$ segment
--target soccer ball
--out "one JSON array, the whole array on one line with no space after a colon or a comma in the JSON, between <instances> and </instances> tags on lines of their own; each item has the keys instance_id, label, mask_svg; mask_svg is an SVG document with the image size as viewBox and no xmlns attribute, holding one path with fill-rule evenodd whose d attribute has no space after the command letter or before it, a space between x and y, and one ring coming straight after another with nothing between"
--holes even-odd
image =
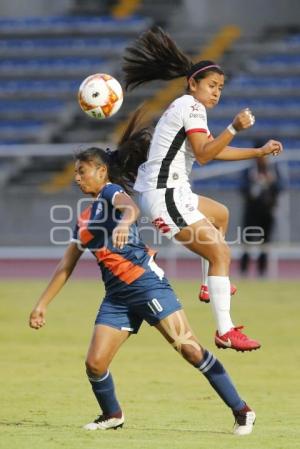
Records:
<instances>
[{"instance_id":1,"label":"soccer ball","mask_svg":"<svg viewBox=\"0 0 300 449\"><path fill-rule=\"evenodd\" d=\"M103 119L108 118L115 114L121 107L123 100L123 92L120 83L110 75L101 73L98 74L90 75L80 85L78 93L78 99L81 109L90 116L97 119Z\"/></svg>"}]
</instances>

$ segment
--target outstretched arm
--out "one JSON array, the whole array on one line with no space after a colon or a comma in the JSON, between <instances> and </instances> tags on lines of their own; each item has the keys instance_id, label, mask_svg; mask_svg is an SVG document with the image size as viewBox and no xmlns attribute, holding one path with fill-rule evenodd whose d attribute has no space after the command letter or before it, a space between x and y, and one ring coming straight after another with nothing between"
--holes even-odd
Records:
<instances>
[{"instance_id":1,"label":"outstretched arm","mask_svg":"<svg viewBox=\"0 0 300 449\"><path fill-rule=\"evenodd\" d=\"M283 149L282 144L278 141L273 140L269 140L265 145L259 148L238 148L227 146L214 158L215 160L234 161L244 160L263 157L269 155L277 156Z\"/></svg>"},{"instance_id":2,"label":"outstretched arm","mask_svg":"<svg viewBox=\"0 0 300 449\"><path fill-rule=\"evenodd\" d=\"M79 259L82 254L82 250L78 249L77 244L72 242L69 245L62 259L58 265L48 285L40 297L36 305L32 311L30 315L29 322L30 327L37 329L41 328L45 324L45 320L46 310L48 305L55 297L62 288L70 276Z\"/></svg>"}]
</instances>

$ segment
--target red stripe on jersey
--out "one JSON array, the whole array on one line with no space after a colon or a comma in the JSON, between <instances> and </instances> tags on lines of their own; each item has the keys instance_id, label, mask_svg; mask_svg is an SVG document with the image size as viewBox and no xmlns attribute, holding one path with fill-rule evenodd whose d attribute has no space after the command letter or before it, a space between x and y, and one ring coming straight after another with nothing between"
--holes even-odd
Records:
<instances>
[{"instance_id":1,"label":"red stripe on jersey","mask_svg":"<svg viewBox=\"0 0 300 449\"><path fill-rule=\"evenodd\" d=\"M83 210L83 211L80 215L79 220L78 218L78 223L79 227L82 227L86 225L90 218L91 212L91 204L90 206Z\"/></svg>"},{"instance_id":2,"label":"red stripe on jersey","mask_svg":"<svg viewBox=\"0 0 300 449\"><path fill-rule=\"evenodd\" d=\"M206 129L202 128L193 128L195 129L191 129L187 131L186 132L187 135L198 132L201 133L207 133L208 131Z\"/></svg>"},{"instance_id":3,"label":"red stripe on jersey","mask_svg":"<svg viewBox=\"0 0 300 449\"><path fill-rule=\"evenodd\" d=\"M136 265L129 261L119 254L113 253L107 247L103 247L96 251L95 255L98 261L103 263L107 269L108 269L117 277L125 283L130 284L139 278L146 270L140 266Z\"/></svg>"},{"instance_id":4,"label":"red stripe on jersey","mask_svg":"<svg viewBox=\"0 0 300 449\"><path fill-rule=\"evenodd\" d=\"M82 244L87 245L94 237L94 235L87 229L87 225L90 218L91 212L91 206L90 206L83 210L83 211L80 215L79 219L78 220L79 231L78 232L78 236Z\"/></svg>"},{"instance_id":5,"label":"red stripe on jersey","mask_svg":"<svg viewBox=\"0 0 300 449\"><path fill-rule=\"evenodd\" d=\"M80 227L78 232L78 236L80 240L83 245L87 245L94 237L94 235L86 228L88 227Z\"/></svg>"}]
</instances>

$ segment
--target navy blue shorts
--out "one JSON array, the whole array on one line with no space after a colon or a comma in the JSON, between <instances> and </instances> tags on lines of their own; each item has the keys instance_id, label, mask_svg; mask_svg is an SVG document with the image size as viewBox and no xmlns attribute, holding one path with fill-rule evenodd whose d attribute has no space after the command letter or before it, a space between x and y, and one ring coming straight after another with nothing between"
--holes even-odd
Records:
<instances>
[{"instance_id":1,"label":"navy blue shorts","mask_svg":"<svg viewBox=\"0 0 300 449\"><path fill-rule=\"evenodd\" d=\"M182 305L172 289L173 288L162 288L145 290L138 294L136 294L129 298L125 299L115 296L108 295L104 298L96 317L95 324L103 324L117 329L129 331L133 333L137 333L143 321L147 321L150 325L156 325L163 319L174 312L182 309Z\"/></svg>"}]
</instances>

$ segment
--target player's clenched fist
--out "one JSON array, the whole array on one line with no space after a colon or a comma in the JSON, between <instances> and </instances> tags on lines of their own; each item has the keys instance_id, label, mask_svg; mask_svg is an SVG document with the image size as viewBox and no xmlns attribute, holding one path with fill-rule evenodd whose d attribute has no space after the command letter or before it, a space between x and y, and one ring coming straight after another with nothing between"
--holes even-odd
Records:
<instances>
[{"instance_id":1,"label":"player's clenched fist","mask_svg":"<svg viewBox=\"0 0 300 449\"><path fill-rule=\"evenodd\" d=\"M283 147L281 143L281 142L274 140L269 140L262 148L261 146L262 154L263 156L272 154L272 155L276 156L282 152L283 151Z\"/></svg>"},{"instance_id":2,"label":"player's clenched fist","mask_svg":"<svg viewBox=\"0 0 300 449\"><path fill-rule=\"evenodd\" d=\"M45 325L45 315L46 311L44 309L40 309L36 308L31 313L29 319L29 323L30 327L35 328L33 329L38 329Z\"/></svg>"},{"instance_id":3,"label":"player's clenched fist","mask_svg":"<svg viewBox=\"0 0 300 449\"><path fill-rule=\"evenodd\" d=\"M255 121L255 118L253 114L249 108L246 108L239 112L235 117L232 123L233 126L236 131L240 131L249 128L254 125Z\"/></svg>"}]
</instances>

